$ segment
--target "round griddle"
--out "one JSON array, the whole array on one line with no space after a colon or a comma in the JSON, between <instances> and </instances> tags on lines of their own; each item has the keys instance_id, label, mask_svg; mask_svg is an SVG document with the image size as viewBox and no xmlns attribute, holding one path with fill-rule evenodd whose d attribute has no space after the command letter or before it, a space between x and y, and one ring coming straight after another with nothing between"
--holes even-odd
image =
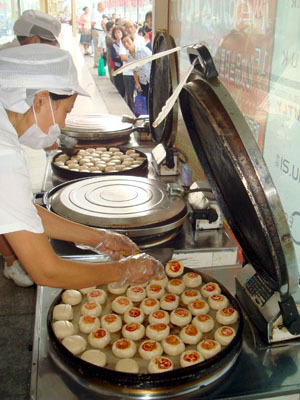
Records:
<instances>
[{"instance_id":1,"label":"round griddle","mask_svg":"<svg viewBox=\"0 0 300 400\"><path fill-rule=\"evenodd\" d=\"M49 337L49 354L56 365L66 374L80 385L89 390L101 395L107 395L109 399L109 394L122 398L149 399L184 398L185 395L196 390L200 391L202 395L211 389L218 380L225 375L232 368L238 357L241 349L243 326L244 322L242 313L238 303L226 288L220 283L206 274L201 273L204 282L217 282L221 288L223 294L228 297L230 303L239 313L240 317L236 331L236 335L230 344L223 348L221 352L211 358L200 363L189 367L175 369L169 372L149 374L150 373L142 373L134 374L115 371L111 369L99 367L89 363L74 355L63 346L60 340L57 339L52 328L52 319L53 309L57 304L61 303L61 296L62 292L58 295L50 307L47 319L47 325ZM193 271L185 267L185 272Z\"/></svg>"},{"instance_id":2,"label":"round griddle","mask_svg":"<svg viewBox=\"0 0 300 400\"><path fill-rule=\"evenodd\" d=\"M196 77L185 85L180 95L180 104L185 123L195 150L219 204L232 230L243 250L247 259L255 268L263 273L272 288L280 291L282 295L293 293L298 285L298 272L294 250L289 230L281 202L261 153L253 136L243 116L227 91L213 72L213 64L204 48L204 58L201 57L202 51L201 45L199 48L190 48L190 60L199 56L200 61L195 67ZM202 79L210 75L211 79Z\"/></svg>"},{"instance_id":3,"label":"round griddle","mask_svg":"<svg viewBox=\"0 0 300 400\"><path fill-rule=\"evenodd\" d=\"M169 195L167 184L154 180L132 176L103 176L103 177L79 179L58 186L50 190L44 197L44 203L52 210L59 215L76 222L95 227L126 231L131 237L146 236L168 232L182 225L187 214L187 210L185 202L182 198Z\"/></svg>"},{"instance_id":4,"label":"round griddle","mask_svg":"<svg viewBox=\"0 0 300 400\"><path fill-rule=\"evenodd\" d=\"M98 114L94 115L75 115L67 118L65 127L62 131L63 134L77 139L77 140L86 142L95 141L98 143L126 143L129 139L130 134L136 129L131 123L122 121L122 117L113 115L107 115Z\"/></svg>"},{"instance_id":5,"label":"round griddle","mask_svg":"<svg viewBox=\"0 0 300 400\"><path fill-rule=\"evenodd\" d=\"M152 137L156 144L162 143L165 147L169 147L173 145L175 140L177 131L178 109L178 103L176 102L169 114L161 124L155 128L152 125L169 97L172 95L173 91L178 85L178 57L176 52L167 56L162 57L152 62L149 89L149 113L150 129ZM165 32L159 31L156 35L153 42L153 54L161 52L176 47L174 39Z\"/></svg>"},{"instance_id":6,"label":"round griddle","mask_svg":"<svg viewBox=\"0 0 300 400\"><path fill-rule=\"evenodd\" d=\"M64 152L58 152L53 158L51 162L51 167L55 175L65 180L70 180L79 179L85 177L92 177L102 175L100 176L107 175L128 175L143 176L147 176L148 172L148 162L146 154L136 149L135 148L135 152L139 153L141 157L144 157L145 159L142 164L137 167L125 171L113 172L101 172L103 171L95 172L88 172L74 171L62 168L54 164L57 160L57 158ZM124 153L129 149L123 148L119 149Z\"/></svg>"}]
</instances>

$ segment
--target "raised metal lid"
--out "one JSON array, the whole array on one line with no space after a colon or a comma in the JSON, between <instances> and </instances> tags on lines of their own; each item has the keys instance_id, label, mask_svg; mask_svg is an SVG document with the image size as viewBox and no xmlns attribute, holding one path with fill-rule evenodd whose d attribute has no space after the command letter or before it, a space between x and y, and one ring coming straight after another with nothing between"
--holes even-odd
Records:
<instances>
[{"instance_id":1,"label":"raised metal lid","mask_svg":"<svg viewBox=\"0 0 300 400\"><path fill-rule=\"evenodd\" d=\"M167 100L172 94L178 83L178 60L177 53L170 54L153 61L151 66L151 70L149 90L149 113L150 129L152 137L156 144L162 143L166 147L171 147L175 140L177 131L178 109L178 102L176 102L173 108L163 122L158 127L154 128L152 125ZM156 35L153 42L153 54L161 52L176 47L174 39L164 31L159 31Z\"/></svg>"},{"instance_id":2,"label":"raised metal lid","mask_svg":"<svg viewBox=\"0 0 300 400\"><path fill-rule=\"evenodd\" d=\"M108 176L102 177L78 180L63 187L54 194L51 202L51 206L56 213L66 218L76 222L96 227L116 229L135 228L145 228L144 235L148 234L147 230L151 227L167 224L175 218L182 218L182 213L186 216L186 206L185 201L181 198L168 195L167 184L159 181L132 176Z\"/></svg>"},{"instance_id":3,"label":"raised metal lid","mask_svg":"<svg viewBox=\"0 0 300 400\"><path fill-rule=\"evenodd\" d=\"M199 60L195 68L196 74L190 82L185 85L180 95L180 105L187 128L196 153L208 179L219 204L233 232L241 246L248 260L255 269L266 273L270 286L280 291L282 295L294 293L298 286L298 271L294 249L289 229L279 197L261 153L253 136L242 114L228 92L217 78L217 73L210 73L214 66L205 60L208 52L205 47L203 60L200 48L190 48L190 60L200 55ZM202 78L205 76L213 76L208 80Z\"/></svg>"}]
</instances>

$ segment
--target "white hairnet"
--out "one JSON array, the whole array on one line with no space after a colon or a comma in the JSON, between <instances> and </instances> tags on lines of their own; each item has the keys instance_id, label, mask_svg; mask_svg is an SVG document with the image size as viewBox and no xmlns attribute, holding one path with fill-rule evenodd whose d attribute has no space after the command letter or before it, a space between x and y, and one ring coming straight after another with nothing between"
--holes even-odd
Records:
<instances>
[{"instance_id":1,"label":"white hairnet","mask_svg":"<svg viewBox=\"0 0 300 400\"><path fill-rule=\"evenodd\" d=\"M90 95L78 84L77 72L70 53L54 46L50 46L46 44L31 44L22 46L5 49L0 52L0 101L3 105L5 109L20 113L24 113L30 108L35 94L43 90L47 90L50 92L61 95L71 95L75 93L86 96Z\"/></svg>"},{"instance_id":2,"label":"white hairnet","mask_svg":"<svg viewBox=\"0 0 300 400\"><path fill-rule=\"evenodd\" d=\"M44 39L49 41L53 41L57 40L61 30L61 23L57 20L53 16L43 12L36 10L27 10L17 19L14 25L13 29L16 36L24 36L28 37L36 35Z\"/></svg>"}]
</instances>

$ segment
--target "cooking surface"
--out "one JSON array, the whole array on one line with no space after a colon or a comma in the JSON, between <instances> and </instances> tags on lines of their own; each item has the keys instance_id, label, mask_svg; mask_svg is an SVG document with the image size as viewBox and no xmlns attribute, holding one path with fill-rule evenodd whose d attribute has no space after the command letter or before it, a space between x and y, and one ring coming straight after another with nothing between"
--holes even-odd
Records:
<instances>
[{"instance_id":1,"label":"cooking surface","mask_svg":"<svg viewBox=\"0 0 300 400\"><path fill-rule=\"evenodd\" d=\"M299 392L300 386L300 380L298 370L300 366L300 343L292 343L288 345L268 347L262 342L256 331L249 327L249 323L246 317L246 322L243 334L243 340L242 351L237 361L226 376L208 392L207 396L217 399L228 399L237 398L252 399L262 397L290 394ZM38 287L36 308L35 331L33 354L31 389L31 399L44 400L51 400L55 398L64 398L65 400L86 399L92 400L121 398L119 392L114 395L100 396L87 391L88 383L74 382L56 367L48 354L47 347L48 343L47 330L47 314L50 306L60 290L46 287ZM233 278L241 268L236 266L210 268L209 274L220 281L232 292L233 288ZM198 399L203 390L203 388L193 393L184 395L184 399ZM252 345L255 340L256 346ZM173 393L171 398L175 398Z\"/></svg>"}]
</instances>

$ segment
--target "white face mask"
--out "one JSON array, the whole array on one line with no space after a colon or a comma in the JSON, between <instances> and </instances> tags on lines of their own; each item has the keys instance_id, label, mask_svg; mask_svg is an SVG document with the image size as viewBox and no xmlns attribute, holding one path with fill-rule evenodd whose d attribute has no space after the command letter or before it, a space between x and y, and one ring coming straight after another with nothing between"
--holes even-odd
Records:
<instances>
[{"instance_id":1,"label":"white face mask","mask_svg":"<svg viewBox=\"0 0 300 400\"><path fill-rule=\"evenodd\" d=\"M47 135L39 128L37 124L37 120L35 110L33 104L33 111L35 120L35 124L31 126L20 136L19 141L22 144L34 149L43 149L51 146L56 140L60 136L61 132L59 125L55 121L52 105L50 97L49 96L49 101L53 122L54 123L49 129Z\"/></svg>"}]
</instances>

